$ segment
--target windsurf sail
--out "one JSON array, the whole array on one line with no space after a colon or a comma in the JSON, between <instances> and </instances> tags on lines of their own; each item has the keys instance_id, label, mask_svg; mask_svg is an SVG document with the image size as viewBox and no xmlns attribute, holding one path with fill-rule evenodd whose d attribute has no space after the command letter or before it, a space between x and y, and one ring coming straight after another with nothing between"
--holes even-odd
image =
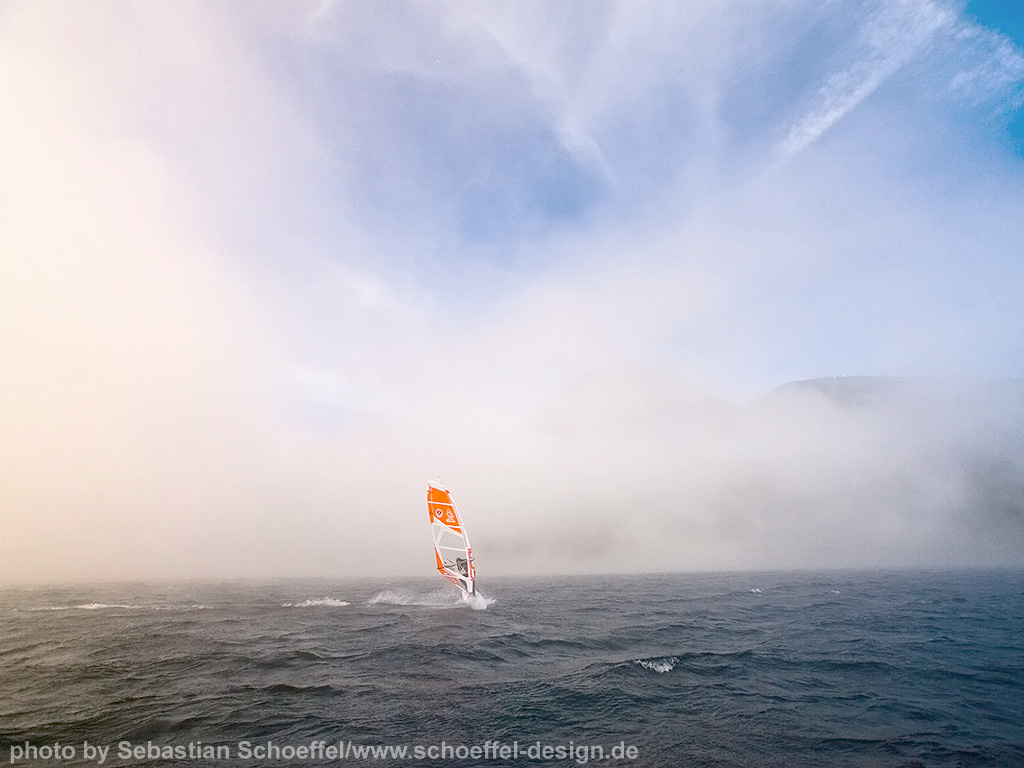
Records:
<instances>
[{"instance_id":1,"label":"windsurf sail","mask_svg":"<svg viewBox=\"0 0 1024 768\"><path fill-rule=\"evenodd\" d=\"M475 569L469 539L448 489L428 483L427 498L427 505L432 527L437 569L446 579L460 588L467 595L475 595Z\"/></svg>"}]
</instances>

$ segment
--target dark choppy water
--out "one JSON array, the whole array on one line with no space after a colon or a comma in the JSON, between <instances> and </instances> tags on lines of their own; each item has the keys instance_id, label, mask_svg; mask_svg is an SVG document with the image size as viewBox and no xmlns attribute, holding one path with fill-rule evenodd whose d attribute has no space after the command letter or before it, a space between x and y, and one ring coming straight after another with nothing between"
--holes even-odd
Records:
<instances>
[{"instance_id":1,"label":"dark choppy water","mask_svg":"<svg viewBox=\"0 0 1024 768\"><path fill-rule=\"evenodd\" d=\"M496 601L483 611L458 603L444 584L310 581L11 589L0 592L0 762L37 765L96 764L98 752L85 759L84 745L109 747L104 765L579 765L584 761L640 766L1024 766L1024 573L731 574L485 581L483 592ZM359 757L352 750L370 745L406 747L407 759ZM320 740L349 753L343 760L326 751L301 753ZM635 748L635 758L612 759L614 749ZM180 751L168 760L151 758L152 749ZM279 750L264 761L254 756L269 743ZM517 745L520 755L501 757L500 748ZM147 754L124 756L123 741ZM428 747L450 750L432 761ZM199 750L222 747L216 760ZM49 758L58 743L64 757Z\"/></svg>"}]
</instances>

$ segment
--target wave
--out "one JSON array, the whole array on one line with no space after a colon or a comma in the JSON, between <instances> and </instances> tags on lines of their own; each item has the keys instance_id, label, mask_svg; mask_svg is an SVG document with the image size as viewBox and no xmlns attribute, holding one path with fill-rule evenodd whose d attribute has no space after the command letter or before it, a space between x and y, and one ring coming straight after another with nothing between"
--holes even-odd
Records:
<instances>
[{"instance_id":1,"label":"wave","mask_svg":"<svg viewBox=\"0 0 1024 768\"><path fill-rule=\"evenodd\" d=\"M141 610L164 611L208 610L212 607L202 604L162 605L124 604L112 604L96 602L66 606L39 606L27 609L31 611L58 611L81 610Z\"/></svg>"},{"instance_id":2,"label":"wave","mask_svg":"<svg viewBox=\"0 0 1024 768\"><path fill-rule=\"evenodd\" d=\"M384 590L377 593L368 600L367 604L381 605L440 607L452 607L458 604L458 595L448 590L443 590L426 593L416 593L405 590Z\"/></svg>"},{"instance_id":3,"label":"wave","mask_svg":"<svg viewBox=\"0 0 1024 768\"><path fill-rule=\"evenodd\" d=\"M278 683L255 689L265 693L277 695L284 694L300 694L304 695L317 694L323 695L333 693L334 689L329 685L324 684L303 686L284 683Z\"/></svg>"},{"instance_id":4,"label":"wave","mask_svg":"<svg viewBox=\"0 0 1024 768\"><path fill-rule=\"evenodd\" d=\"M466 598L460 593L447 589L424 593L420 593L404 590L384 590L377 593L366 602L373 605L417 606L421 607L450 608L462 606L467 606L474 610L485 610L496 601L492 598L483 595L479 592Z\"/></svg>"},{"instance_id":5,"label":"wave","mask_svg":"<svg viewBox=\"0 0 1024 768\"><path fill-rule=\"evenodd\" d=\"M672 671L676 666L679 660L677 656L670 656L666 657L655 657L648 659L640 659L634 660L634 663L648 670L662 674Z\"/></svg>"},{"instance_id":6,"label":"wave","mask_svg":"<svg viewBox=\"0 0 1024 768\"><path fill-rule=\"evenodd\" d=\"M299 603L284 603L281 607L295 607L299 608L312 607L344 607L352 604L346 601L334 599L335 598L323 597L325 598L307 599Z\"/></svg>"}]
</instances>

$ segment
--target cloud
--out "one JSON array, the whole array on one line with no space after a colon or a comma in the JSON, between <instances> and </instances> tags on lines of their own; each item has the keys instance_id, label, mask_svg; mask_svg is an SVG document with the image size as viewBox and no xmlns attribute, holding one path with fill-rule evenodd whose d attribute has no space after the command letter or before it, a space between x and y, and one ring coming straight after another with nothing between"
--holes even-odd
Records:
<instances>
[{"instance_id":1,"label":"cloud","mask_svg":"<svg viewBox=\"0 0 1024 768\"><path fill-rule=\"evenodd\" d=\"M53 14L29 3L8 5L0 32L0 136L7 181L0 185L0 262L4 275L0 327L3 502L17 547L0 565L6 578L272 574L423 573L422 480L444 475L468 517L484 571L611 570L947 562L1017 562L1015 513L968 521L977 478L1015 467L1010 438L983 443L991 423L978 415L945 421L939 408L894 431L877 413L851 413L812 396L757 409L742 406L785 380L843 373L1020 375L1019 159L998 143L998 122L1020 99L1020 53L1007 39L967 21L948 4L858 4L836 16L809 3L605 4L390 5L322 4L299 7L181 4L165 7L80 6ZM958 440L986 460L956 463Z\"/></svg>"},{"instance_id":2,"label":"cloud","mask_svg":"<svg viewBox=\"0 0 1024 768\"><path fill-rule=\"evenodd\" d=\"M2 186L0 238L4 276L0 334L3 442L3 505L11 543L4 568L36 577L137 569L146 560L158 570L171 568L175 549L188 546L178 533L202 524L215 510L228 473L245 475L246 446L265 426L259 412L267 359L259 341L262 318L235 274L176 204L184 195L172 168L122 120L135 101L140 71L132 70L111 84L108 36L119 35L143 67L163 60L120 27L79 9L62 18L77 30L70 38L53 17L23 6L6 9L1 89L7 106L0 122L6 180ZM167 29L143 29L160 42Z\"/></svg>"}]
</instances>

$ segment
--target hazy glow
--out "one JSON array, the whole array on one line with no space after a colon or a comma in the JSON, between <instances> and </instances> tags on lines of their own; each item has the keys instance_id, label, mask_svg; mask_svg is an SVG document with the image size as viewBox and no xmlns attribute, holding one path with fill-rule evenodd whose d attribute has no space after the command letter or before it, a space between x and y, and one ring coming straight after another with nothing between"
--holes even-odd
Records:
<instances>
[{"instance_id":1,"label":"hazy glow","mask_svg":"<svg viewBox=\"0 0 1024 768\"><path fill-rule=\"evenodd\" d=\"M7 2L0 11L0 498L7 535L0 580L431 572L424 481L441 475L453 489L471 528L481 572L566 571L1024 562L1020 503L977 500L978 466L1023 469L1021 399L995 387L849 410L805 390L742 406L788 380L847 374L1003 378L1024 376L1024 162L1012 141L1024 86L1021 43L977 22L953 1L861 2L825 8L814 2L699 2L168 4Z\"/></svg>"}]
</instances>

